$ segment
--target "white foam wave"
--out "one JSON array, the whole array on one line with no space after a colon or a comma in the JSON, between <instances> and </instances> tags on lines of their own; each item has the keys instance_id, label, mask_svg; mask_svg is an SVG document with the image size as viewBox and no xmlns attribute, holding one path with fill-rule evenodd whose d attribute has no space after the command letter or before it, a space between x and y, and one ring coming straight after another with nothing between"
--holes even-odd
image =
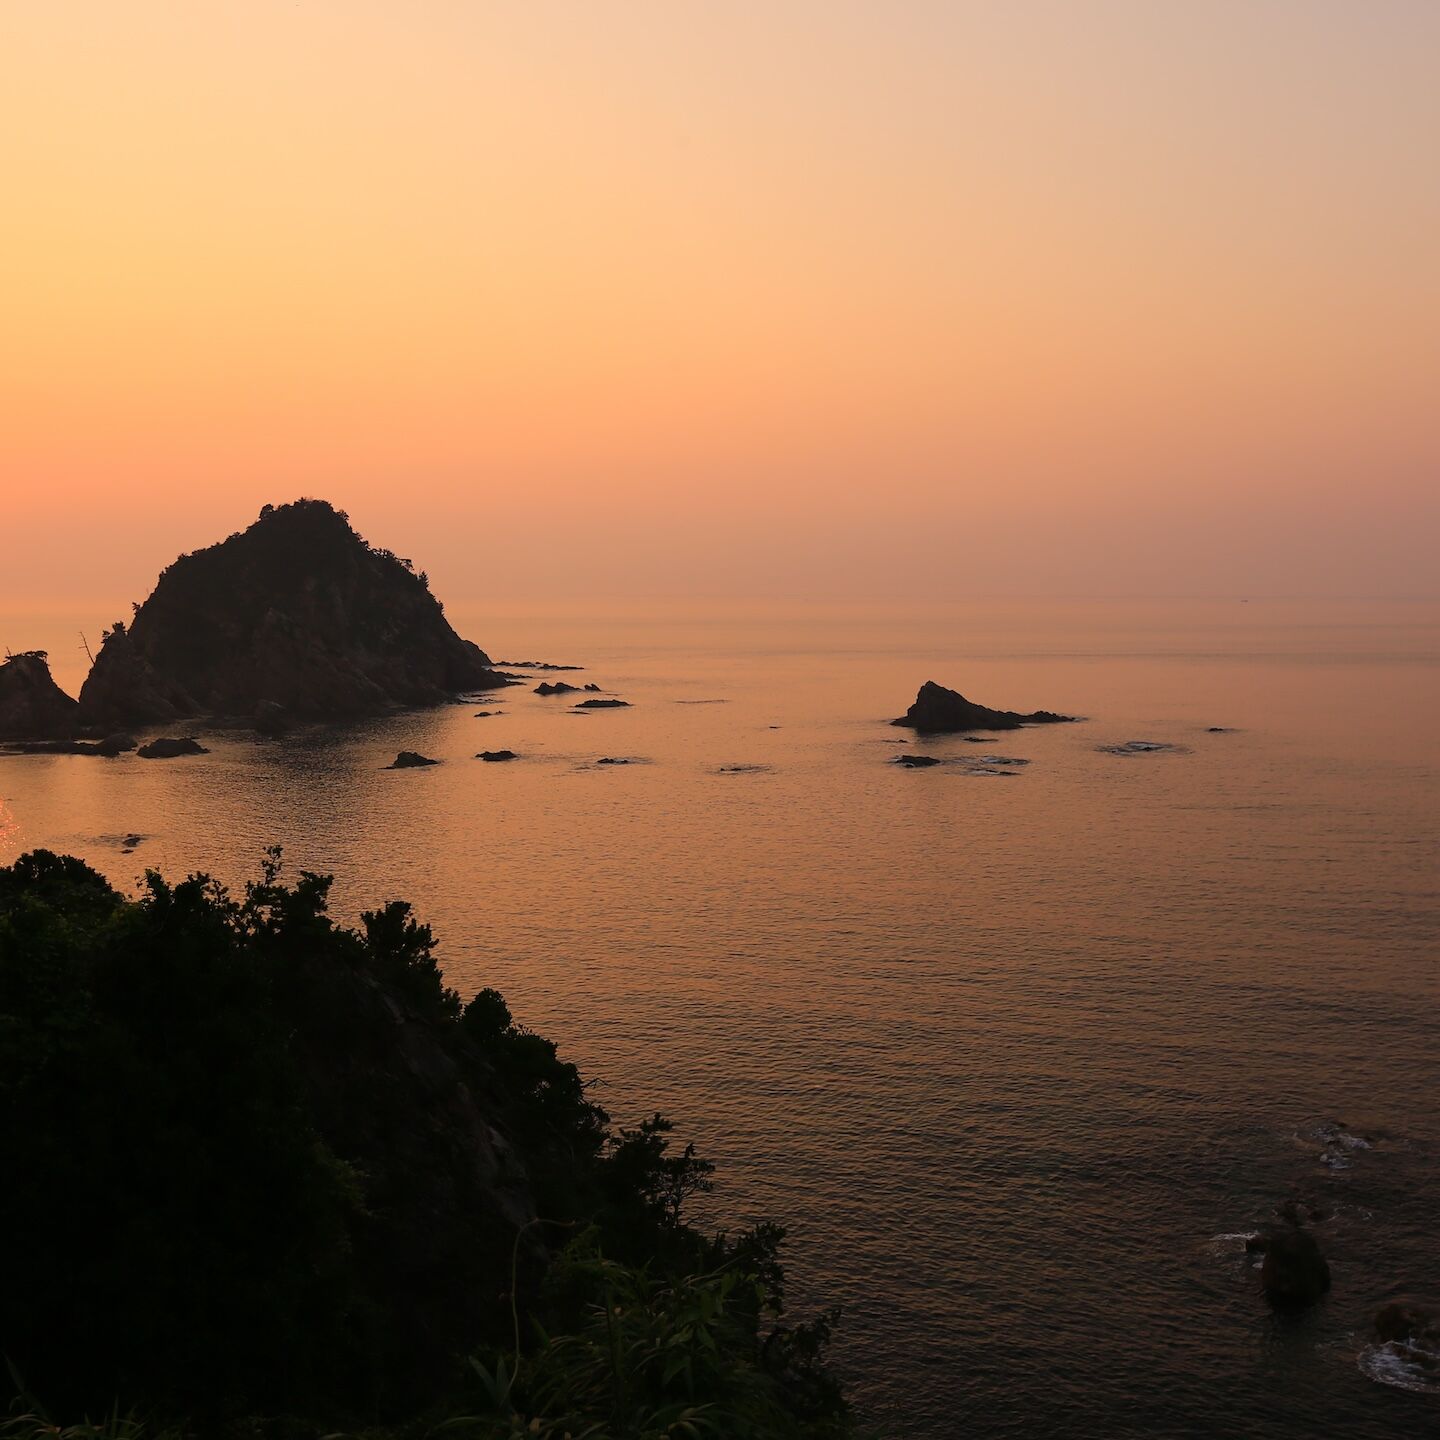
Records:
<instances>
[{"instance_id":1,"label":"white foam wave","mask_svg":"<svg viewBox=\"0 0 1440 1440\"><path fill-rule=\"evenodd\" d=\"M1380 1383L1414 1392L1440 1395L1440 1351L1426 1349L1400 1340L1366 1346L1357 1357L1358 1368L1369 1378Z\"/></svg>"}]
</instances>

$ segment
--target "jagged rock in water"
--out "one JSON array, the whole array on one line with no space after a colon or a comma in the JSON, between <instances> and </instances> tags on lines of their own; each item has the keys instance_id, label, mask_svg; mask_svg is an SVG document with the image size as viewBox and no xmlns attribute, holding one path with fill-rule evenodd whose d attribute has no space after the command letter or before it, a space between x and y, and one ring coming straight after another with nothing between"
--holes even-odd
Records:
<instances>
[{"instance_id":1,"label":"jagged rock in water","mask_svg":"<svg viewBox=\"0 0 1440 1440\"><path fill-rule=\"evenodd\" d=\"M1041 710L1027 714L990 709L970 701L957 692L928 680L921 687L914 702L904 715L890 723L899 726L907 726L923 733L942 733L969 730L1012 730L1027 724L1060 723L1074 721L1074 717Z\"/></svg>"},{"instance_id":2,"label":"jagged rock in water","mask_svg":"<svg viewBox=\"0 0 1440 1440\"><path fill-rule=\"evenodd\" d=\"M1378 1311L1374 1320L1375 1333L1380 1340L1426 1351L1432 1356L1436 1370L1440 1372L1440 1313L1417 1304L1403 1301L1387 1303Z\"/></svg>"},{"instance_id":3,"label":"jagged rock in water","mask_svg":"<svg viewBox=\"0 0 1440 1440\"><path fill-rule=\"evenodd\" d=\"M128 627L119 623L108 633L80 695L79 724L96 727L162 722L188 716L252 717L266 712L293 721L348 718L446 701L458 693L506 684L478 647L455 634L423 576L391 553L365 544L341 513L323 501L303 500L265 509L252 527L218 544L181 557L167 569Z\"/></svg>"},{"instance_id":4,"label":"jagged rock in water","mask_svg":"<svg viewBox=\"0 0 1440 1440\"><path fill-rule=\"evenodd\" d=\"M891 763L908 768L923 768L942 764L941 760L937 757L915 754L903 754L894 756Z\"/></svg>"},{"instance_id":5,"label":"jagged rock in water","mask_svg":"<svg viewBox=\"0 0 1440 1440\"><path fill-rule=\"evenodd\" d=\"M138 748L137 753L139 757L148 759L163 758L174 758L182 756L208 754L208 750L192 737L160 737Z\"/></svg>"},{"instance_id":6,"label":"jagged rock in water","mask_svg":"<svg viewBox=\"0 0 1440 1440\"><path fill-rule=\"evenodd\" d=\"M0 739L57 739L69 736L76 725L77 702L62 691L51 677L46 651L31 651L7 657L0 665Z\"/></svg>"},{"instance_id":7,"label":"jagged rock in water","mask_svg":"<svg viewBox=\"0 0 1440 1440\"><path fill-rule=\"evenodd\" d=\"M518 757L516 752L506 749L480 752L474 757L489 762L499 762L512 760Z\"/></svg>"},{"instance_id":8,"label":"jagged rock in water","mask_svg":"<svg viewBox=\"0 0 1440 1440\"><path fill-rule=\"evenodd\" d=\"M543 682L533 690L538 695L547 696L578 692L580 687L575 686L562 681L557 682Z\"/></svg>"},{"instance_id":9,"label":"jagged rock in water","mask_svg":"<svg viewBox=\"0 0 1440 1440\"><path fill-rule=\"evenodd\" d=\"M1274 1307L1285 1309L1303 1308L1316 1304L1331 1287L1330 1269L1313 1235L1295 1220L1287 1218L1286 1222L1263 1232L1255 1249L1263 1249L1264 1257L1261 1273L1261 1282L1266 1297Z\"/></svg>"},{"instance_id":10,"label":"jagged rock in water","mask_svg":"<svg viewBox=\"0 0 1440 1440\"><path fill-rule=\"evenodd\" d=\"M398 753L393 763L387 768L394 769L416 768L440 764L438 760L423 755L417 752L403 751Z\"/></svg>"},{"instance_id":11,"label":"jagged rock in water","mask_svg":"<svg viewBox=\"0 0 1440 1440\"><path fill-rule=\"evenodd\" d=\"M579 702L576 708L583 709L612 708L626 708L631 703L620 699L600 699L593 698Z\"/></svg>"}]
</instances>

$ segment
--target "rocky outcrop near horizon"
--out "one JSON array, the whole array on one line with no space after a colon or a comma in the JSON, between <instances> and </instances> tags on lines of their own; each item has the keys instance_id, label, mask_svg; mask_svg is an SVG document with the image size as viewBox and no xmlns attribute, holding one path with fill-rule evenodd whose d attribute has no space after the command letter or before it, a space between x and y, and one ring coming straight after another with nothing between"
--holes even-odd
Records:
<instances>
[{"instance_id":1,"label":"rocky outcrop near horizon","mask_svg":"<svg viewBox=\"0 0 1440 1440\"><path fill-rule=\"evenodd\" d=\"M291 722L346 719L445 702L457 695L508 684L481 649L453 631L423 572L388 551L369 546L351 527L345 514L324 501L304 499L264 510L253 525L217 544L180 557L162 573L151 596L136 609L133 620L110 628L80 694L74 722L92 733L195 717L257 723L271 734Z\"/></svg>"},{"instance_id":2,"label":"rocky outcrop near horizon","mask_svg":"<svg viewBox=\"0 0 1440 1440\"><path fill-rule=\"evenodd\" d=\"M921 733L946 733L970 730L1014 730L1026 725L1073 722L1076 717L1043 710L1029 713L995 710L972 702L958 692L928 680L921 687L914 702L903 716L891 721L893 725L912 728Z\"/></svg>"}]
</instances>

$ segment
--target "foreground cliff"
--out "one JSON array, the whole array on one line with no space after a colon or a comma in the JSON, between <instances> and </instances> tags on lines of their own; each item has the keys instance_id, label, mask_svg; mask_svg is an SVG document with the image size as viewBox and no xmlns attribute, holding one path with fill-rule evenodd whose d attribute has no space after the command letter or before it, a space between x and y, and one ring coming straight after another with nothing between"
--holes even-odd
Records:
<instances>
[{"instance_id":1,"label":"foreground cliff","mask_svg":"<svg viewBox=\"0 0 1440 1440\"><path fill-rule=\"evenodd\" d=\"M370 547L354 532L344 514L323 501L305 500L264 510L252 527L218 544L181 557L165 571L131 623L110 629L79 697L78 724L95 732L188 718L254 719L262 728L278 729L293 720L343 719L442 702L456 694L506 684L480 648L460 637L448 623L424 576L390 552Z\"/></svg>"},{"instance_id":2,"label":"foreground cliff","mask_svg":"<svg viewBox=\"0 0 1440 1440\"><path fill-rule=\"evenodd\" d=\"M373 1439L436 1433L448 1416L474 1437L697 1434L676 1419L703 1412L709 1434L813 1440L847 1433L844 1407L819 1358L825 1327L779 1327L778 1227L707 1237L681 1218L685 1197L708 1186L709 1164L669 1148L662 1118L617 1132L551 1043L515 1025L500 995L483 989L467 1004L442 982L431 933L399 902L365 915L353 931L327 916L328 878L304 873L293 887L280 882L278 851L240 898L200 876L171 886L153 872L132 901L79 861L39 850L0 872L0 1232L9 1239L0 1301L0 1411L70 1418L132 1409L153 1423L153 1440L195 1436L287 1440L361 1428ZM6 1434L59 1434L41 1421Z\"/></svg>"}]
</instances>

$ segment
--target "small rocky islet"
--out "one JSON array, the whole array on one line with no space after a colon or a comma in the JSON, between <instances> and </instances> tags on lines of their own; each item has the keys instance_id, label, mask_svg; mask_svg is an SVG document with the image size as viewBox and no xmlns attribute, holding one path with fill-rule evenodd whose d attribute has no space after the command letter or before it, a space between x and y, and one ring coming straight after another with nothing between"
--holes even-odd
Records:
<instances>
[{"instance_id":1,"label":"small rocky islet","mask_svg":"<svg viewBox=\"0 0 1440 1440\"><path fill-rule=\"evenodd\" d=\"M138 747L136 753L141 759L166 759L211 753L195 737L160 737Z\"/></svg>"},{"instance_id":2,"label":"small rocky islet","mask_svg":"<svg viewBox=\"0 0 1440 1440\"><path fill-rule=\"evenodd\" d=\"M1277 1310L1297 1310L1313 1306L1330 1290L1332 1282L1331 1270L1318 1242L1305 1223L1316 1219L1316 1212L1304 1210L1296 1201L1290 1200L1278 1207L1276 1221L1249 1238L1246 1243L1247 1252L1263 1254L1260 1280L1265 1297Z\"/></svg>"},{"instance_id":3,"label":"small rocky islet","mask_svg":"<svg viewBox=\"0 0 1440 1440\"><path fill-rule=\"evenodd\" d=\"M911 728L922 734L939 734L978 730L1007 731L1030 725L1073 723L1078 717L1043 710L1027 713L991 709L971 701L955 690L927 681L920 687L915 700L904 715L892 721L892 725Z\"/></svg>"},{"instance_id":4,"label":"small rocky islet","mask_svg":"<svg viewBox=\"0 0 1440 1440\"><path fill-rule=\"evenodd\" d=\"M385 768L393 770L421 768L437 765L440 761L417 752L411 751L400 751L391 765Z\"/></svg>"},{"instance_id":5,"label":"small rocky islet","mask_svg":"<svg viewBox=\"0 0 1440 1440\"><path fill-rule=\"evenodd\" d=\"M47 651L32 650L7 656L0 664L0 738L18 741L60 741L72 738L75 727L76 701L60 689L50 674Z\"/></svg>"}]
</instances>

